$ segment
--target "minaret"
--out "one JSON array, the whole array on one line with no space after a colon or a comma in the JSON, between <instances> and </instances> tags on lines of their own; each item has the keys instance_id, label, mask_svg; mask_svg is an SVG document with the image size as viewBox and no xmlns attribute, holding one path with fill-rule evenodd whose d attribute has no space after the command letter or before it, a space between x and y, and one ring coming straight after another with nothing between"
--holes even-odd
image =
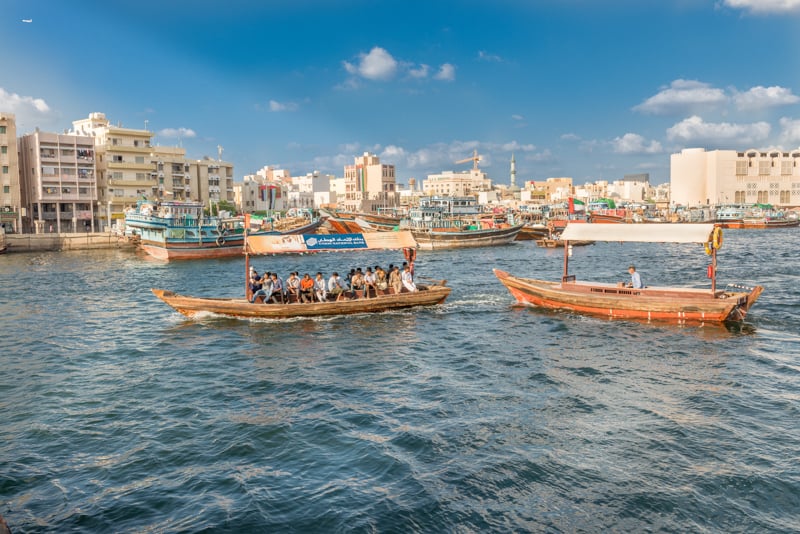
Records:
<instances>
[{"instance_id":1,"label":"minaret","mask_svg":"<svg viewBox=\"0 0 800 534\"><path fill-rule=\"evenodd\" d=\"M512 190L516 187L516 171L514 154L512 153L510 172L510 186Z\"/></svg>"}]
</instances>

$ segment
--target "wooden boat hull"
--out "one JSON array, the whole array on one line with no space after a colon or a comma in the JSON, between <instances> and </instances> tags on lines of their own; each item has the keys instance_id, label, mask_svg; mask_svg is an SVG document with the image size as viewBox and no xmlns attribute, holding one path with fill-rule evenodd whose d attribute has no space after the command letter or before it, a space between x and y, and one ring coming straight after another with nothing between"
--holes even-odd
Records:
<instances>
[{"instance_id":1,"label":"wooden boat hull","mask_svg":"<svg viewBox=\"0 0 800 534\"><path fill-rule=\"evenodd\" d=\"M545 248L553 248L564 247L565 241L558 239L542 238L544 239L537 239L536 242L537 246ZM569 242L570 245L575 246L583 246L595 244L593 241L583 240L574 240Z\"/></svg>"},{"instance_id":2,"label":"wooden boat hull","mask_svg":"<svg viewBox=\"0 0 800 534\"><path fill-rule=\"evenodd\" d=\"M583 314L607 317L680 322L714 322L741 321L763 290L762 286L740 291L718 291L714 295L708 290L688 288L655 288L634 289L616 286L612 284L585 283L576 281L554 282L517 277L494 268L495 275L520 304L551 309L564 309Z\"/></svg>"},{"instance_id":3,"label":"wooden boat hull","mask_svg":"<svg viewBox=\"0 0 800 534\"><path fill-rule=\"evenodd\" d=\"M550 234L550 230L545 224L525 224L515 238L517 241L532 240L536 240L548 237Z\"/></svg>"},{"instance_id":4,"label":"wooden boat hull","mask_svg":"<svg viewBox=\"0 0 800 534\"><path fill-rule=\"evenodd\" d=\"M496 228L462 231L458 230L434 229L411 229L412 234L420 249L427 250L462 248L503 245L507 244L515 240L523 225L518 225L505 228Z\"/></svg>"},{"instance_id":5,"label":"wooden boat hull","mask_svg":"<svg viewBox=\"0 0 800 534\"><path fill-rule=\"evenodd\" d=\"M153 240L142 238L139 242L139 247L151 256L161 260L178 260L211 259L242 256L244 252L244 237L242 233L204 236L200 239L195 240L166 238L162 240ZM314 233L325 220L319 219L307 224L282 231L259 232L270 235L289 235Z\"/></svg>"},{"instance_id":6,"label":"wooden boat hull","mask_svg":"<svg viewBox=\"0 0 800 534\"><path fill-rule=\"evenodd\" d=\"M179 295L171 291L160 289L152 289L153 294L180 313L188 317L209 313L238 318L261 318L272 319L327 316L366 313L375 313L424 306L429 306L443 303L450 293L452 288L441 285L422 286L418 292L381 295L376 297L314 303L266 304L258 303L252 304L245 298L203 298Z\"/></svg>"}]
</instances>

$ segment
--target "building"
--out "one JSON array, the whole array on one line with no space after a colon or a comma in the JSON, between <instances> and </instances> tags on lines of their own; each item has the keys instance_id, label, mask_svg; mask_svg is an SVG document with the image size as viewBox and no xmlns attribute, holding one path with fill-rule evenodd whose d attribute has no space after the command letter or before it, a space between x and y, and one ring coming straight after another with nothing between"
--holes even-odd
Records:
<instances>
[{"instance_id":1,"label":"building","mask_svg":"<svg viewBox=\"0 0 800 534\"><path fill-rule=\"evenodd\" d=\"M26 207L30 217L24 220L24 228L35 233L97 231L99 226L95 158L95 146L93 137L42 132L37 129L34 133L24 135L19 139L20 169L20 187L25 193Z\"/></svg>"},{"instance_id":2,"label":"building","mask_svg":"<svg viewBox=\"0 0 800 534\"><path fill-rule=\"evenodd\" d=\"M375 212L380 207L394 207L398 205L398 197L394 165L381 164L378 156L365 152L362 157L354 157L354 165L344 166L344 177L345 189L343 199L337 196L337 203L339 207L347 211L362 212Z\"/></svg>"},{"instance_id":3,"label":"building","mask_svg":"<svg viewBox=\"0 0 800 534\"><path fill-rule=\"evenodd\" d=\"M22 232L22 218L27 214L24 205L24 196L20 184L19 176L18 143L16 135L16 120L14 114L0 112L0 223L7 232Z\"/></svg>"},{"instance_id":4,"label":"building","mask_svg":"<svg viewBox=\"0 0 800 534\"><path fill-rule=\"evenodd\" d=\"M243 213L268 212L280 212L285 211L288 207L286 201L288 197L288 186L280 181L268 181L261 175L246 175L241 184L236 184L236 205Z\"/></svg>"},{"instance_id":5,"label":"building","mask_svg":"<svg viewBox=\"0 0 800 534\"><path fill-rule=\"evenodd\" d=\"M671 204L685 206L762 203L782 207L800 207L800 148L789 151L774 149L765 150L751 149L745 151L723 150L706 151L702 148L690 148L670 156L670 184Z\"/></svg>"},{"instance_id":6,"label":"building","mask_svg":"<svg viewBox=\"0 0 800 534\"><path fill-rule=\"evenodd\" d=\"M460 172L446 171L439 174L428 175L422 184L422 189L425 195L442 196L453 196L457 197L472 196L476 196L480 192L486 192L492 190L492 183L484 171L474 168L467 171Z\"/></svg>"}]
</instances>

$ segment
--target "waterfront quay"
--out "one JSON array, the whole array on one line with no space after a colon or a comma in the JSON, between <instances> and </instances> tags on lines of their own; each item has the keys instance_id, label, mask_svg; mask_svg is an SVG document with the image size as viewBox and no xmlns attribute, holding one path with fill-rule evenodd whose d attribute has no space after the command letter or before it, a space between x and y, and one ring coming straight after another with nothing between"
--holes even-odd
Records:
<instances>
[{"instance_id":1,"label":"waterfront quay","mask_svg":"<svg viewBox=\"0 0 800 534\"><path fill-rule=\"evenodd\" d=\"M79 232L73 233L20 234L6 234L7 252L69 251L76 250L86 250L123 248L133 250L135 249L135 242L126 237L107 232Z\"/></svg>"}]
</instances>

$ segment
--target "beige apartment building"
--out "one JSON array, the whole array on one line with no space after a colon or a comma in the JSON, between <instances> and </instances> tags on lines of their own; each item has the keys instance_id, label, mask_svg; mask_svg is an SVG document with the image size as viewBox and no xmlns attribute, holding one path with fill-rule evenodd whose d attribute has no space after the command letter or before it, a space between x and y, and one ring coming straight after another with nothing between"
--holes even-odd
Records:
<instances>
[{"instance_id":1,"label":"beige apartment building","mask_svg":"<svg viewBox=\"0 0 800 534\"><path fill-rule=\"evenodd\" d=\"M132 129L112 125L103 113L90 113L88 118L72 122L75 133L93 137L95 142L98 180L98 202L102 220L107 224L123 218L125 209L135 205L138 200L145 198L152 200L192 200L204 202L209 206L222 200L234 202L233 175L233 165L228 162L206 158L198 160L187 160L185 149L178 147L156 146L152 144L153 133L145 129Z\"/></svg>"},{"instance_id":2,"label":"beige apartment building","mask_svg":"<svg viewBox=\"0 0 800 534\"><path fill-rule=\"evenodd\" d=\"M23 230L35 233L50 233L96 231L98 223L97 214L97 190L94 141L93 137L42 132L37 129L34 133L24 135L19 138L20 172L19 178L21 190L25 192L25 202L29 216L23 219Z\"/></svg>"},{"instance_id":3,"label":"beige apartment building","mask_svg":"<svg viewBox=\"0 0 800 534\"><path fill-rule=\"evenodd\" d=\"M670 160L670 204L685 206L764 203L786 208L800 206L800 149L786 151L775 149L764 150L750 149L745 151L725 150L706 151L702 148L683 149L680 154L672 154Z\"/></svg>"},{"instance_id":4,"label":"beige apartment building","mask_svg":"<svg viewBox=\"0 0 800 534\"><path fill-rule=\"evenodd\" d=\"M25 214L23 203L23 195L19 181L18 143L16 135L16 120L14 114L0 112L0 223L7 232L21 232L22 218Z\"/></svg>"},{"instance_id":5,"label":"beige apartment building","mask_svg":"<svg viewBox=\"0 0 800 534\"><path fill-rule=\"evenodd\" d=\"M337 205L344 210L358 212L374 212L381 207L393 207L398 206L399 197L396 184L395 165L381 164L378 156L365 152L362 156L354 158L354 164L344 166L344 179L345 187L344 198L337 197Z\"/></svg>"}]
</instances>

